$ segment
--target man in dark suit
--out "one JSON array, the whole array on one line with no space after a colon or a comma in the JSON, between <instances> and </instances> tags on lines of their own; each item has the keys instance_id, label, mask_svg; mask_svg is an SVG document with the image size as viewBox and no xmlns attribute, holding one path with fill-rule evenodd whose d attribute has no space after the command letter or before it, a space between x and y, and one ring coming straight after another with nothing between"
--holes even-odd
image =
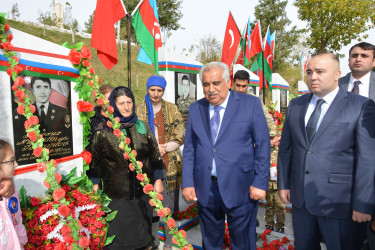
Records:
<instances>
[{"instance_id":1,"label":"man in dark suit","mask_svg":"<svg viewBox=\"0 0 375 250\"><path fill-rule=\"evenodd\" d=\"M231 91L229 69L225 63L212 62L203 66L200 72L205 97L190 106L183 153L183 196L188 201L196 200L198 204L204 249L222 249L226 215L228 224L232 249L256 249L255 237L256 219L258 201L265 198L268 182L270 155L270 138L266 121L259 98Z\"/></svg>"},{"instance_id":2,"label":"man in dark suit","mask_svg":"<svg viewBox=\"0 0 375 250\"><path fill-rule=\"evenodd\" d=\"M42 133L49 132L57 132L64 131L71 126L71 121L70 116L67 109L60 107L49 102L50 95L52 91L51 86L51 81L47 78L43 78L33 77L31 81L31 86L33 93L35 97L36 115L38 116L40 124L40 129Z\"/></svg>"},{"instance_id":3,"label":"man in dark suit","mask_svg":"<svg viewBox=\"0 0 375 250\"><path fill-rule=\"evenodd\" d=\"M375 101L375 72L372 70L375 66L375 46L369 43L362 42L353 46L349 51L349 68L352 71L345 76L339 79L339 83L340 87L347 91L351 91L371 99Z\"/></svg>"},{"instance_id":4,"label":"man in dark suit","mask_svg":"<svg viewBox=\"0 0 375 250\"><path fill-rule=\"evenodd\" d=\"M375 72L372 70L375 66L375 46L369 43L365 42L361 42L353 46L349 51L349 68L352 71L345 76L339 79L339 86L345 90L353 92L371 99L375 101ZM373 215L373 219L370 224L368 230L367 235L367 239L370 249L375 249L375 218Z\"/></svg>"},{"instance_id":5,"label":"man in dark suit","mask_svg":"<svg viewBox=\"0 0 375 250\"><path fill-rule=\"evenodd\" d=\"M278 171L278 185L280 197L285 204L292 202L293 207L292 214L296 249L311 250L319 249L320 240L322 235L329 250L334 249L340 250L347 249L353 250L361 248L366 228L365 222L371 220L371 215L375 210L375 187L374 182L375 170L374 166L375 158L375 105L373 101L358 95L347 92L338 86L338 81L340 76L339 61L335 55L330 53L321 53L312 57L307 67L307 81L310 93L292 100L288 108L282 134L279 154Z\"/></svg>"}]
</instances>

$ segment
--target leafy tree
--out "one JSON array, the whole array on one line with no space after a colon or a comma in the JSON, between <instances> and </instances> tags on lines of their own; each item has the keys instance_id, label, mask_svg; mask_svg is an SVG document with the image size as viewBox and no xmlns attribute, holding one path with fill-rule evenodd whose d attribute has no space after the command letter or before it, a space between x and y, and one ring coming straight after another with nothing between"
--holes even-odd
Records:
<instances>
[{"instance_id":1,"label":"leafy tree","mask_svg":"<svg viewBox=\"0 0 375 250\"><path fill-rule=\"evenodd\" d=\"M95 11L93 11L93 12L89 17L88 21L84 23L85 30L84 31L91 34L92 32L93 20Z\"/></svg>"},{"instance_id":2,"label":"leafy tree","mask_svg":"<svg viewBox=\"0 0 375 250\"><path fill-rule=\"evenodd\" d=\"M12 15L12 20L14 20L20 16L20 13L18 8L18 4L16 3L12 5L11 13Z\"/></svg>"},{"instance_id":3,"label":"leafy tree","mask_svg":"<svg viewBox=\"0 0 375 250\"><path fill-rule=\"evenodd\" d=\"M264 37L269 26L271 34L276 31L275 44L275 52L274 57L273 68L274 72L279 72L280 68L285 68L285 64L289 64L291 60L290 55L293 50L293 46L297 43L299 35L299 31L295 25L288 29L291 23L286 14L287 0L260 0L258 4L255 8L255 13L254 11L255 19L251 26L254 27L258 19L261 21L262 36Z\"/></svg>"},{"instance_id":4,"label":"leafy tree","mask_svg":"<svg viewBox=\"0 0 375 250\"><path fill-rule=\"evenodd\" d=\"M201 39L200 40L199 45L196 46L196 47L198 51L197 60L204 64L213 61L220 61L221 57L221 50L222 50L221 46L222 46L215 37L210 34L210 35L207 36Z\"/></svg>"},{"instance_id":5,"label":"leafy tree","mask_svg":"<svg viewBox=\"0 0 375 250\"><path fill-rule=\"evenodd\" d=\"M54 21L52 14L49 11L43 12L39 9L38 8L38 13L39 17L37 19L39 22L43 24L44 28L44 37L46 34L46 27L47 25L51 26L55 24Z\"/></svg>"},{"instance_id":6,"label":"leafy tree","mask_svg":"<svg viewBox=\"0 0 375 250\"><path fill-rule=\"evenodd\" d=\"M374 27L375 19L375 0L359 0L355 1L349 0L296 0L294 4L298 9L298 18L308 23L306 31L310 31L311 33L307 39L307 43L315 52L332 51L338 51L344 46L350 44L352 40L358 38L360 35ZM364 35L361 37L365 38L368 37Z\"/></svg>"}]
</instances>

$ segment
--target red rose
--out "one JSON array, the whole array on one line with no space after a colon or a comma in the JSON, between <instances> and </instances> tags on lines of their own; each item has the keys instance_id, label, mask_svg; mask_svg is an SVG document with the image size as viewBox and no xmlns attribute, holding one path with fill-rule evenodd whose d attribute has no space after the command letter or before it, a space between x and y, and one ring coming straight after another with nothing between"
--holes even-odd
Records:
<instances>
[{"instance_id":1,"label":"red rose","mask_svg":"<svg viewBox=\"0 0 375 250\"><path fill-rule=\"evenodd\" d=\"M60 189L56 189L53 193L53 197L54 201L58 201L62 199L65 195L65 191L63 189L59 188Z\"/></svg>"},{"instance_id":2,"label":"red rose","mask_svg":"<svg viewBox=\"0 0 375 250\"><path fill-rule=\"evenodd\" d=\"M13 56L12 58L19 63L19 58L17 56Z\"/></svg>"},{"instance_id":3,"label":"red rose","mask_svg":"<svg viewBox=\"0 0 375 250\"><path fill-rule=\"evenodd\" d=\"M80 192L79 191L75 189L75 190L72 191L72 197L76 199L80 196Z\"/></svg>"},{"instance_id":4,"label":"red rose","mask_svg":"<svg viewBox=\"0 0 375 250\"><path fill-rule=\"evenodd\" d=\"M33 208L34 207L35 207L39 205L40 203L40 199L35 197L31 197L30 201Z\"/></svg>"},{"instance_id":5,"label":"red rose","mask_svg":"<svg viewBox=\"0 0 375 250\"><path fill-rule=\"evenodd\" d=\"M52 227L48 224L44 224L43 223L42 228L43 235L46 235L52 231Z\"/></svg>"},{"instance_id":6,"label":"red rose","mask_svg":"<svg viewBox=\"0 0 375 250\"><path fill-rule=\"evenodd\" d=\"M40 157L43 149L40 147L38 147L34 149L33 153L38 159Z\"/></svg>"},{"instance_id":7,"label":"red rose","mask_svg":"<svg viewBox=\"0 0 375 250\"><path fill-rule=\"evenodd\" d=\"M88 217L84 217L80 219L81 223L86 226L89 224L89 218Z\"/></svg>"},{"instance_id":8,"label":"red rose","mask_svg":"<svg viewBox=\"0 0 375 250\"><path fill-rule=\"evenodd\" d=\"M157 198L162 201L163 199L163 195L161 194L157 194Z\"/></svg>"},{"instance_id":9,"label":"red rose","mask_svg":"<svg viewBox=\"0 0 375 250\"><path fill-rule=\"evenodd\" d=\"M14 69L17 74L19 74L24 70L22 66L18 65L15 65ZM16 84L20 86L24 83L24 79L22 84ZM17 77L16 82L18 78L23 79L22 77Z\"/></svg>"},{"instance_id":10,"label":"red rose","mask_svg":"<svg viewBox=\"0 0 375 250\"><path fill-rule=\"evenodd\" d=\"M22 86L25 82L24 78L23 78L19 76L15 79L15 84L18 86ZM18 74L23 71L22 67L18 66L15 66L16 73ZM19 73L19 68L21 68L20 72Z\"/></svg>"},{"instance_id":11,"label":"red rose","mask_svg":"<svg viewBox=\"0 0 375 250\"><path fill-rule=\"evenodd\" d=\"M6 22L5 24L4 31L8 31L9 30L9 26Z\"/></svg>"},{"instance_id":12,"label":"red rose","mask_svg":"<svg viewBox=\"0 0 375 250\"><path fill-rule=\"evenodd\" d=\"M71 228L67 225L63 225L61 229L61 234L64 236L69 234L70 236L71 232ZM66 217L65 215L64 217Z\"/></svg>"},{"instance_id":13,"label":"red rose","mask_svg":"<svg viewBox=\"0 0 375 250\"><path fill-rule=\"evenodd\" d=\"M83 237L79 239L79 246L84 247L82 248L87 248L89 245L89 240L85 237Z\"/></svg>"},{"instance_id":14,"label":"red rose","mask_svg":"<svg viewBox=\"0 0 375 250\"><path fill-rule=\"evenodd\" d=\"M69 57L69 61L73 64L79 64L81 62L82 56L80 52L77 52L77 51L74 47L70 52L68 56Z\"/></svg>"},{"instance_id":15,"label":"red rose","mask_svg":"<svg viewBox=\"0 0 375 250\"><path fill-rule=\"evenodd\" d=\"M285 244L290 242L290 241L285 235L282 240L283 243Z\"/></svg>"},{"instance_id":16,"label":"red rose","mask_svg":"<svg viewBox=\"0 0 375 250\"><path fill-rule=\"evenodd\" d=\"M19 99L23 99L25 96L25 92L22 90L17 90L15 94Z\"/></svg>"},{"instance_id":17,"label":"red rose","mask_svg":"<svg viewBox=\"0 0 375 250\"><path fill-rule=\"evenodd\" d=\"M35 106L31 104L29 107L30 107L30 109L31 113L35 113L36 109L36 107Z\"/></svg>"},{"instance_id":18,"label":"red rose","mask_svg":"<svg viewBox=\"0 0 375 250\"><path fill-rule=\"evenodd\" d=\"M60 183L61 179L62 181L62 177L59 173L55 173L55 176L57 183Z\"/></svg>"},{"instance_id":19,"label":"red rose","mask_svg":"<svg viewBox=\"0 0 375 250\"><path fill-rule=\"evenodd\" d=\"M91 52L89 48L85 45L81 48L81 53L83 57L89 60L91 59Z\"/></svg>"},{"instance_id":20,"label":"red rose","mask_svg":"<svg viewBox=\"0 0 375 250\"><path fill-rule=\"evenodd\" d=\"M17 113L21 115L23 115L25 111L25 106L23 105L19 105L17 108Z\"/></svg>"},{"instance_id":21,"label":"red rose","mask_svg":"<svg viewBox=\"0 0 375 250\"><path fill-rule=\"evenodd\" d=\"M81 112L87 112L92 111L94 107L92 103L80 100L80 101L77 102L77 109Z\"/></svg>"},{"instance_id":22,"label":"red rose","mask_svg":"<svg viewBox=\"0 0 375 250\"><path fill-rule=\"evenodd\" d=\"M15 91L17 91L18 87L16 84L13 84L12 86L12 90Z\"/></svg>"},{"instance_id":23,"label":"red rose","mask_svg":"<svg viewBox=\"0 0 375 250\"><path fill-rule=\"evenodd\" d=\"M37 139L36 133L34 131L30 131L28 134L28 138L33 142L35 142Z\"/></svg>"},{"instance_id":24,"label":"red rose","mask_svg":"<svg viewBox=\"0 0 375 250\"><path fill-rule=\"evenodd\" d=\"M82 156L83 159L87 165L91 163L90 162L92 161L92 155L89 151L85 150L84 149Z\"/></svg>"},{"instance_id":25,"label":"red rose","mask_svg":"<svg viewBox=\"0 0 375 250\"><path fill-rule=\"evenodd\" d=\"M7 74L11 77L12 75L13 69L11 68L7 68L6 70Z\"/></svg>"},{"instance_id":26,"label":"red rose","mask_svg":"<svg viewBox=\"0 0 375 250\"><path fill-rule=\"evenodd\" d=\"M3 44L3 48L6 50L11 51L15 50L14 49L13 45L9 42L4 42Z\"/></svg>"},{"instance_id":27,"label":"red rose","mask_svg":"<svg viewBox=\"0 0 375 250\"><path fill-rule=\"evenodd\" d=\"M129 164L129 169L132 171L134 171L134 168L132 163ZM127 156L126 152L124 155L125 155L126 154ZM125 159L127 158L124 156Z\"/></svg>"},{"instance_id":28,"label":"red rose","mask_svg":"<svg viewBox=\"0 0 375 250\"><path fill-rule=\"evenodd\" d=\"M45 172L47 168L46 164L41 162L37 164L37 170L40 172Z\"/></svg>"},{"instance_id":29,"label":"red rose","mask_svg":"<svg viewBox=\"0 0 375 250\"><path fill-rule=\"evenodd\" d=\"M63 188L65 192L67 192L71 190L71 187L68 185L64 185L63 187L62 185L62 190Z\"/></svg>"},{"instance_id":30,"label":"red rose","mask_svg":"<svg viewBox=\"0 0 375 250\"><path fill-rule=\"evenodd\" d=\"M13 35L11 34L9 34L7 38L8 42L11 42L13 38Z\"/></svg>"},{"instance_id":31,"label":"red rose","mask_svg":"<svg viewBox=\"0 0 375 250\"><path fill-rule=\"evenodd\" d=\"M153 185L151 184L146 184L143 189L144 193L147 194L151 191L153 190Z\"/></svg>"},{"instance_id":32,"label":"red rose","mask_svg":"<svg viewBox=\"0 0 375 250\"><path fill-rule=\"evenodd\" d=\"M83 60L82 64L86 67L89 67L90 66L90 62L87 60Z\"/></svg>"},{"instance_id":33,"label":"red rose","mask_svg":"<svg viewBox=\"0 0 375 250\"><path fill-rule=\"evenodd\" d=\"M126 137L126 139L125 140L127 145L129 145L131 141L130 138Z\"/></svg>"},{"instance_id":34,"label":"red rose","mask_svg":"<svg viewBox=\"0 0 375 250\"><path fill-rule=\"evenodd\" d=\"M37 116L30 116L28 120L30 124L35 126L36 125L39 123L39 120Z\"/></svg>"},{"instance_id":35,"label":"red rose","mask_svg":"<svg viewBox=\"0 0 375 250\"><path fill-rule=\"evenodd\" d=\"M111 128L113 127L111 122L109 121L107 121L107 126Z\"/></svg>"},{"instance_id":36,"label":"red rose","mask_svg":"<svg viewBox=\"0 0 375 250\"><path fill-rule=\"evenodd\" d=\"M102 106L104 104L104 100L102 98L98 98L97 102L98 104L98 105Z\"/></svg>"},{"instance_id":37,"label":"red rose","mask_svg":"<svg viewBox=\"0 0 375 250\"><path fill-rule=\"evenodd\" d=\"M28 228L30 229L34 229L38 224L38 220L34 218L32 219L28 222Z\"/></svg>"},{"instance_id":38,"label":"red rose","mask_svg":"<svg viewBox=\"0 0 375 250\"><path fill-rule=\"evenodd\" d=\"M108 106L107 109L110 113L113 113L114 112L114 108L112 106Z\"/></svg>"},{"instance_id":39,"label":"red rose","mask_svg":"<svg viewBox=\"0 0 375 250\"><path fill-rule=\"evenodd\" d=\"M96 221L95 224L96 227L99 228L103 227L103 223L100 221Z\"/></svg>"},{"instance_id":40,"label":"red rose","mask_svg":"<svg viewBox=\"0 0 375 250\"><path fill-rule=\"evenodd\" d=\"M150 199L149 202L150 206L156 206L156 204L155 204L153 199Z\"/></svg>"},{"instance_id":41,"label":"red rose","mask_svg":"<svg viewBox=\"0 0 375 250\"><path fill-rule=\"evenodd\" d=\"M174 219L170 218L167 222L167 226L170 228L172 228L176 226L175 221Z\"/></svg>"},{"instance_id":42,"label":"red rose","mask_svg":"<svg viewBox=\"0 0 375 250\"><path fill-rule=\"evenodd\" d=\"M39 212L40 210L42 214L46 213L49 209L47 205L45 204L41 204L39 207Z\"/></svg>"},{"instance_id":43,"label":"red rose","mask_svg":"<svg viewBox=\"0 0 375 250\"><path fill-rule=\"evenodd\" d=\"M121 137L122 133L120 129L115 129L113 132L116 137Z\"/></svg>"},{"instance_id":44,"label":"red rose","mask_svg":"<svg viewBox=\"0 0 375 250\"><path fill-rule=\"evenodd\" d=\"M94 244L97 245L100 243L101 239L97 237L98 238L94 238L93 241Z\"/></svg>"}]
</instances>

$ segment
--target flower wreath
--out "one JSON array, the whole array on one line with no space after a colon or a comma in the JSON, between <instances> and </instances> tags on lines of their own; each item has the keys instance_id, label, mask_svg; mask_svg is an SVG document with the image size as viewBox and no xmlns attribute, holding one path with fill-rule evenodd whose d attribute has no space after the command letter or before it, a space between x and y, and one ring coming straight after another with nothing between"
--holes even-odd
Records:
<instances>
[{"instance_id":1,"label":"flower wreath","mask_svg":"<svg viewBox=\"0 0 375 250\"><path fill-rule=\"evenodd\" d=\"M59 223L60 229L66 231L66 240L60 241L57 249L63 249L69 246L75 249L88 248L88 238L79 234L82 227L81 223L73 215L72 209L65 209L73 203L67 196L66 192L61 186L55 175L56 165L56 160L49 160L49 150L43 146L44 139L39 130L39 122L38 117L34 115L36 108L32 104L23 87L24 79L18 75L24 70L19 64L19 60L11 43L13 37L11 33L6 34L9 29L9 25L5 21L6 13L0 13L0 47L4 52L4 56L8 59L9 67L6 71L14 82L12 89L18 101L17 113L26 117L25 125L25 129L33 149L33 153L37 158L38 170L47 174L44 184L49 190L55 202L52 207L57 210L58 214L53 213ZM81 42L70 46L67 42L62 45L70 49L69 58L74 68L78 69L80 77L76 81L76 85L74 89L79 92L79 98L83 100L77 101L77 107L80 112L80 120L83 125L83 147L85 148L88 144L88 136L90 133L90 119L94 114L93 105L90 101L91 96L95 97L98 105L102 106L108 119L107 125L113 128L113 132L119 140L119 146L124 152L124 158L130 161L129 167L131 171L136 171L138 180L140 180L143 187L143 191L150 196L150 205L155 206L158 216L162 217L173 235L173 244L177 245L184 250L193 249L192 245L186 241L186 232L182 230L178 231L175 221L172 217L170 209L162 205L163 195L155 192L148 176L142 172L142 163L136 160L137 152L129 147L130 139L126 137L120 129L119 119L113 116L114 109L99 91L101 81L89 60L91 59L91 50ZM84 160L84 170L88 170L89 159L91 162L91 157L87 151ZM81 176L73 178L76 183L88 177L84 173ZM88 187L92 187L92 182L87 182Z\"/></svg>"}]
</instances>

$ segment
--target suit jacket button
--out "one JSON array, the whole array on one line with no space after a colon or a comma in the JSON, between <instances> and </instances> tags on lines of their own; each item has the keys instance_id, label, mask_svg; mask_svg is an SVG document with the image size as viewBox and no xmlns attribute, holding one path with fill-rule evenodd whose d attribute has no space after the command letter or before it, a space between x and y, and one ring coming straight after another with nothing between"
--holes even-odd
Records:
<instances>
[{"instance_id":1,"label":"suit jacket button","mask_svg":"<svg viewBox=\"0 0 375 250\"><path fill-rule=\"evenodd\" d=\"M216 152L216 149L214 147L213 152Z\"/></svg>"},{"instance_id":2,"label":"suit jacket button","mask_svg":"<svg viewBox=\"0 0 375 250\"><path fill-rule=\"evenodd\" d=\"M305 171L305 174L308 175L311 173L309 171Z\"/></svg>"},{"instance_id":3,"label":"suit jacket button","mask_svg":"<svg viewBox=\"0 0 375 250\"><path fill-rule=\"evenodd\" d=\"M308 150L307 153L310 154L311 152L312 151Z\"/></svg>"},{"instance_id":4,"label":"suit jacket button","mask_svg":"<svg viewBox=\"0 0 375 250\"><path fill-rule=\"evenodd\" d=\"M212 167L210 166L207 168L210 170L212 170Z\"/></svg>"}]
</instances>

